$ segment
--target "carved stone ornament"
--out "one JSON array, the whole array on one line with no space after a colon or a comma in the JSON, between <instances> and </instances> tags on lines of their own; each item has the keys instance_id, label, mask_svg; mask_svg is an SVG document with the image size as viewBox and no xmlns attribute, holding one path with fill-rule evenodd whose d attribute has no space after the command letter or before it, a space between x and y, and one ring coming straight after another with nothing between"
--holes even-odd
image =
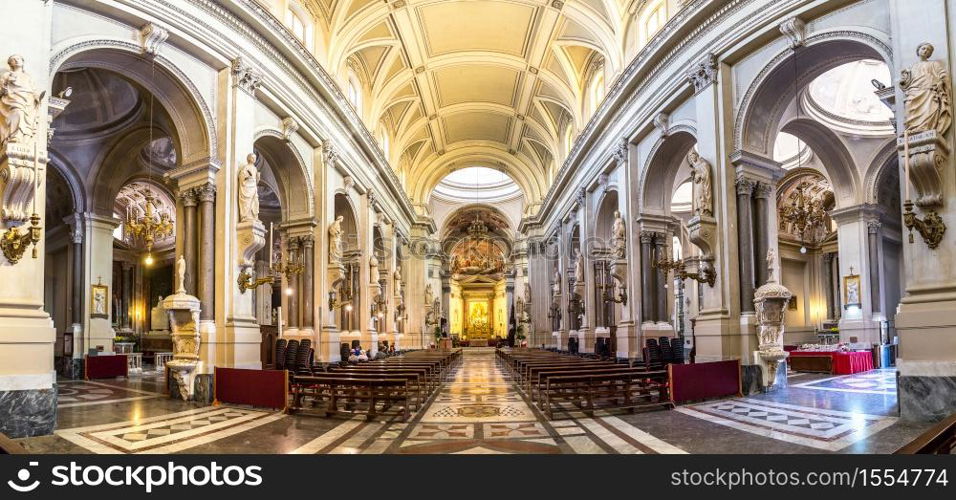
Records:
<instances>
[{"instance_id":1,"label":"carved stone ornament","mask_svg":"<svg viewBox=\"0 0 956 500\"><path fill-rule=\"evenodd\" d=\"M804 45L806 37L806 25L802 20L796 17L790 17L779 25L779 29L787 38L791 49L795 49Z\"/></svg>"},{"instance_id":2,"label":"carved stone ornament","mask_svg":"<svg viewBox=\"0 0 956 500\"><path fill-rule=\"evenodd\" d=\"M32 205L35 179L38 175L42 181L45 177L46 158L42 155L36 159L34 146L18 143L7 143L0 151L0 219L5 222L24 222L28 220L32 211Z\"/></svg>"},{"instance_id":3,"label":"carved stone ornament","mask_svg":"<svg viewBox=\"0 0 956 500\"><path fill-rule=\"evenodd\" d=\"M785 311L792 294L786 287L776 282L775 275L775 257L773 247L768 252L767 260L769 273L768 281L755 291L754 298L755 309L758 323L758 335L759 339L758 354L760 359L767 365L769 373L767 374L768 386L776 379L776 369L780 361L786 359L790 354L783 349L784 319Z\"/></svg>"},{"instance_id":4,"label":"carved stone ornament","mask_svg":"<svg viewBox=\"0 0 956 500\"><path fill-rule=\"evenodd\" d=\"M290 141L299 128L299 124L294 118L290 117L285 117L281 123L281 127L282 135L285 141Z\"/></svg>"},{"instance_id":5,"label":"carved stone ornament","mask_svg":"<svg viewBox=\"0 0 956 500\"><path fill-rule=\"evenodd\" d=\"M251 220L237 224L236 233L239 250L238 266L242 269L249 270L253 266L256 254L260 249L264 247L266 242L265 238L266 230L261 221L257 220Z\"/></svg>"},{"instance_id":6,"label":"carved stone ornament","mask_svg":"<svg viewBox=\"0 0 956 500\"><path fill-rule=\"evenodd\" d=\"M908 169L904 168L904 172L909 171L909 179L916 191L915 204L922 208L932 208L941 206L943 202L943 177L942 170L948 162L950 151L946 141L934 129L913 135L907 133L898 138L897 146L904 164L906 163L905 154L909 154Z\"/></svg>"},{"instance_id":7,"label":"carved stone ornament","mask_svg":"<svg viewBox=\"0 0 956 500\"><path fill-rule=\"evenodd\" d=\"M201 339L199 329L200 302L198 298L184 293L176 293L163 300L162 305L166 312L171 333L173 348L173 360L166 364L176 382L181 399L189 400L193 393L193 383L196 372L200 364L200 349Z\"/></svg>"},{"instance_id":8,"label":"carved stone ornament","mask_svg":"<svg viewBox=\"0 0 956 500\"><path fill-rule=\"evenodd\" d=\"M254 94L261 85L263 77L261 73L246 63L241 57L237 57L232 62L232 73L234 81L234 86L250 94Z\"/></svg>"},{"instance_id":9,"label":"carved stone ornament","mask_svg":"<svg viewBox=\"0 0 956 500\"><path fill-rule=\"evenodd\" d=\"M666 136L669 132L670 122L670 115L666 113L662 112L657 114L654 118L653 123L656 128L661 131L661 134Z\"/></svg>"},{"instance_id":10,"label":"carved stone ornament","mask_svg":"<svg viewBox=\"0 0 956 500\"><path fill-rule=\"evenodd\" d=\"M161 46L169 38L169 32L164 28L153 23L148 23L139 30L141 47L144 54L151 56L157 55Z\"/></svg>"},{"instance_id":11,"label":"carved stone ornament","mask_svg":"<svg viewBox=\"0 0 956 500\"><path fill-rule=\"evenodd\" d=\"M687 72L687 77L694 87L695 94L699 93L715 82L717 77L717 60L716 55L712 53L708 53Z\"/></svg>"}]
</instances>

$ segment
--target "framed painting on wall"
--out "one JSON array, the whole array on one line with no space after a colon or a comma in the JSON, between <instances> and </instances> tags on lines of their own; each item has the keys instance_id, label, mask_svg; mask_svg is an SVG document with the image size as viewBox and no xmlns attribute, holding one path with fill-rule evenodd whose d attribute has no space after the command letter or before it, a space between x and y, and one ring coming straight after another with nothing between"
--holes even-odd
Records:
<instances>
[{"instance_id":1,"label":"framed painting on wall","mask_svg":"<svg viewBox=\"0 0 956 500\"><path fill-rule=\"evenodd\" d=\"M861 296L861 285L860 276L857 274L851 274L843 277L844 308L853 307L860 307L862 303Z\"/></svg>"},{"instance_id":2,"label":"framed painting on wall","mask_svg":"<svg viewBox=\"0 0 956 500\"><path fill-rule=\"evenodd\" d=\"M108 285L94 284L91 287L91 317L96 318L109 318L109 300Z\"/></svg>"}]
</instances>

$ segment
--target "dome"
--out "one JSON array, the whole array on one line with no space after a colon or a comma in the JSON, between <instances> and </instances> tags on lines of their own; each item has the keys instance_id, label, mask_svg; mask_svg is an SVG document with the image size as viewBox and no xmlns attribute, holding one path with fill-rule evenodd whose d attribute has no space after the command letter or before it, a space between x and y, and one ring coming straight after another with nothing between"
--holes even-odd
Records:
<instances>
[{"instance_id":1,"label":"dome","mask_svg":"<svg viewBox=\"0 0 956 500\"><path fill-rule=\"evenodd\" d=\"M446 201L457 202L465 201L472 202L479 198L482 202L498 202L512 199L521 195L520 187L505 173L488 167L475 166L459 169L449 174L434 188L433 195Z\"/></svg>"},{"instance_id":2,"label":"dome","mask_svg":"<svg viewBox=\"0 0 956 500\"><path fill-rule=\"evenodd\" d=\"M838 130L857 135L889 135L894 133L891 122L892 112L875 94L877 82L885 85L892 82L888 65L878 60L863 59L838 66L824 73L812 81L804 98L804 104L808 114Z\"/></svg>"}]
</instances>

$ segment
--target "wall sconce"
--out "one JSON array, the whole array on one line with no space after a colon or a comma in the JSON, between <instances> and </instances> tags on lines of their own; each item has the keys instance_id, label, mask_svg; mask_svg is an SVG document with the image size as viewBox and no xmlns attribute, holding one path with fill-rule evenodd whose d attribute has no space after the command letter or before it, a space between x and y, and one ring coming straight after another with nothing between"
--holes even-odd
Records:
<instances>
[{"instance_id":1,"label":"wall sconce","mask_svg":"<svg viewBox=\"0 0 956 500\"><path fill-rule=\"evenodd\" d=\"M250 269L252 268L244 268L239 274L237 280L237 284L241 293L244 294L246 290L254 289L264 284L272 284L275 280L275 276L269 276L262 278L255 278Z\"/></svg>"},{"instance_id":2,"label":"wall sconce","mask_svg":"<svg viewBox=\"0 0 956 500\"><path fill-rule=\"evenodd\" d=\"M347 296L344 300L338 300L337 293L334 289L328 292L328 307L330 311L333 311L342 308L347 312L352 312L351 295Z\"/></svg>"},{"instance_id":3,"label":"wall sconce","mask_svg":"<svg viewBox=\"0 0 956 500\"><path fill-rule=\"evenodd\" d=\"M914 243L913 231L914 227L927 244L930 249L936 249L940 243L946 230L946 226L941 217L932 209L926 211L926 216L922 219L918 218L913 209L914 203L908 199L904 204L904 223L909 231L908 239L910 244Z\"/></svg>"},{"instance_id":4,"label":"wall sconce","mask_svg":"<svg viewBox=\"0 0 956 500\"><path fill-rule=\"evenodd\" d=\"M23 256L27 248L32 245L32 256L34 259L38 258L37 245L41 238L42 234L42 228L39 224L41 219L37 213L33 213L30 218L31 226L21 234L19 227L9 228L0 238L0 249L7 260L12 264L16 264Z\"/></svg>"},{"instance_id":5,"label":"wall sconce","mask_svg":"<svg viewBox=\"0 0 956 500\"><path fill-rule=\"evenodd\" d=\"M659 268L666 274L673 270L677 278L681 280L690 279L694 280L700 283L705 283L712 287L714 286L716 279L716 273L702 261L700 272L694 273L686 271L684 259L679 259L673 260L665 257L657 261L652 261L652 267Z\"/></svg>"}]
</instances>

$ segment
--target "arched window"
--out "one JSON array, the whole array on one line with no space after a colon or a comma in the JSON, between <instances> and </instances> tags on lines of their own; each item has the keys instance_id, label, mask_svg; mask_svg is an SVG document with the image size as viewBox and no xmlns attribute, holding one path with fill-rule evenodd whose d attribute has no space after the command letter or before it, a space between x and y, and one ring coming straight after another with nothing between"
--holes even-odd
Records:
<instances>
[{"instance_id":1,"label":"arched window","mask_svg":"<svg viewBox=\"0 0 956 500\"><path fill-rule=\"evenodd\" d=\"M574 136L572 127L569 122L565 130L565 140L566 154L570 155L574 142Z\"/></svg>"},{"instance_id":2,"label":"arched window","mask_svg":"<svg viewBox=\"0 0 956 500\"><path fill-rule=\"evenodd\" d=\"M389 159L390 151L390 140L389 135L387 129L382 128L380 134L380 144L382 148L384 155L387 160Z\"/></svg>"},{"instance_id":3,"label":"arched window","mask_svg":"<svg viewBox=\"0 0 956 500\"><path fill-rule=\"evenodd\" d=\"M588 91L589 99L589 115L593 115L597 110L605 96L606 90L604 69L603 65L594 71Z\"/></svg>"},{"instance_id":4,"label":"arched window","mask_svg":"<svg viewBox=\"0 0 956 500\"><path fill-rule=\"evenodd\" d=\"M307 12L298 5L290 3L286 10L285 17L285 22L287 26L298 39L307 45L311 44L312 23L307 21L308 17Z\"/></svg>"},{"instance_id":5,"label":"arched window","mask_svg":"<svg viewBox=\"0 0 956 500\"><path fill-rule=\"evenodd\" d=\"M362 107L362 94L361 85L355 73L349 72L347 84L346 95L347 98L353 106L356 111L361 115Z\"/></svg>"},{"instance_id":6,"label":"arched window","mask_svg":"<svg viewBox=\"0 0 956 500\"><path fill-rule=\"evenodd\" d=\"M666 23L667 19L667 4L665 0L660 0L646 10L647 13L643 19L642 25L643 29L642 45L647 43Z\"/></svg>"}]
</instances>

